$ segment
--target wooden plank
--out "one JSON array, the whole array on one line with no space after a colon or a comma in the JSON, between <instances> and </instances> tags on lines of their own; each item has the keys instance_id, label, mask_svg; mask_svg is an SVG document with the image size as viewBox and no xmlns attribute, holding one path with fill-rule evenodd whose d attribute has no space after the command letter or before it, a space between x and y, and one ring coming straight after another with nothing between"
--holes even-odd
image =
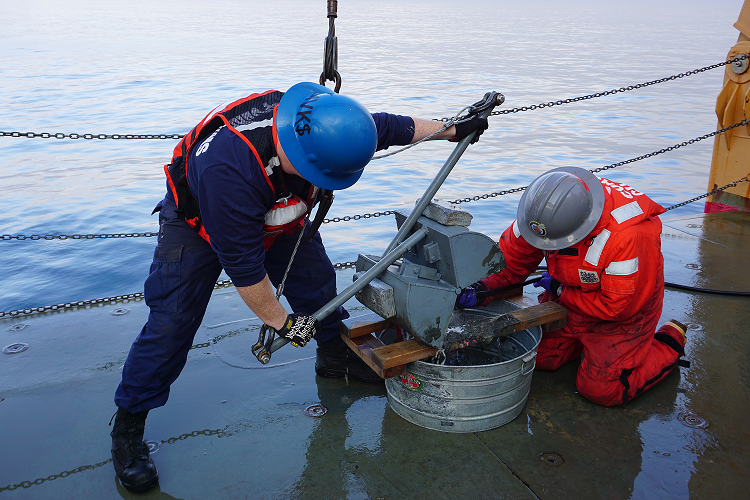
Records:
<instances>
[{"instance_id":1,"label":"wooden plank","mask_svg":"<svg viewBox=\"0 0 750 500\"><path fill-rule=\"evenodd\" d=\"M364 335L351 339L346 335L342 333L342 338L347 345L371 368L382 378L392 378L405 372L405 365L392 366L384 368L375 363L372 358L372 353L373 349L384 347L384 344L372 334Z\"/></svg>"},{"instance_id":2,"label":"wooden plank","mask_svg":"<svg viewBox=\"0 0 750 500\"><path fill-rule=\"evenodd\" d=\"M366 335L392 327L394 325L388 320L383 318L375 313L371 312L366 314L344 320L340 323L340 331L344 337L353 338Z\"/></svg>"},{"instance_id":3,"label":"wooden plank","mask_svg":"<svg viewBox=\"0 0 750 500\"><path fill-rule=\"evenodd\" d=\"M411 339L405 341L379 347L373 349L371 355L374 362L385 369L434 356L438 353L438 349L428 345L416 339Z\"/></svg>"},{"instance_id":4,"label":"wooden plank","mask_svg":"<svg viewBox=\"0 0 750 500\"><path fill-rule=\"evenodd\" d=\"M538 305L538 301L534 298L529 297L525 295L521 295L513 297L505 298L505 300L514 304L522 308L534 307L534 306ZM566 322L565 318L555 320L541 325L542 329L544 332L556 330L563 328Z\"/></svg>"},{"instance_id":5,"label":"wooden plank","mask_svg":"<svg viewBox=\"0 0 750 500\"><path fill-rule=\"evenodd\" d=\"M505 335L533 327L551 323L559 325L562 320L563 324L567 316L567 310L562 306L554 302L547 302L529 307L512 311L494 321L495 335Z\"/></svg>"}]
</instances>

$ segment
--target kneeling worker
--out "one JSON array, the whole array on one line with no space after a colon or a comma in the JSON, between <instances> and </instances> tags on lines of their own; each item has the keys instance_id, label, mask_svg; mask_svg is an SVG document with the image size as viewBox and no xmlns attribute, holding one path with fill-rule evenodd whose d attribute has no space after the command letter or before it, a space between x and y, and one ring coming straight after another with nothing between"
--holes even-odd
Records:
<instances>
[{"instance_id":1,"label":"kneeling worker","mask_svg":"<svg viewBox=\"0 0 750 500\"><path fill-rule=\"evenodd\" d=\"M546 257L548 272L535 286L544 287L539 302L555 301L567 309L567 323L563 329L544 333L538 349L536 369L554 370L571 361L581 359L576 381L579 393L597 404L612 406L624 404L664 379L678 363L686 343L686 327L675 320L668 321L657 330L664 294L663 258L660 247L661 222L658 216L666 210L645 195L623 184L598 178L583 168L563 167L551 170L534 180L524 192L517 210L517 219L501 236L499 243L508 267L462 291L456 304L465 308L477 305L476 291L496 289L524 281Z\"/></svg>"}]
</instances>

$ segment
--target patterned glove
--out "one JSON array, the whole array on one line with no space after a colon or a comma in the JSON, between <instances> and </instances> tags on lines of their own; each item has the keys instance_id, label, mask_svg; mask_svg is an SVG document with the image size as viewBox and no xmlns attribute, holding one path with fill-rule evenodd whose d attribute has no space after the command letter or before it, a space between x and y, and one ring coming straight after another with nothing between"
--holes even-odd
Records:
<instances>
[{"instance_id":1,"label":"patterned glove","mask_svg":"<svg viewBox=\"0 0 750 500\"><path fill-rule=\"evenodd\" d=\"M479 136L488 128L488 121L486 118L474 117L464 122L456 123L455 128L456 132L454 137L450 139L450 142L458 142L476 130L477 133L471 141L471 145L475 143L479 140Z\"/></svg>"},{"instance_id":2,"label":"patterned glove","mask_svg":"<svg viewBox=\"0 0 750 500\"><path fill-rule=\"evenodd\" d=\"M289 314L286 319L282 328L277 331L279 335L290 340L291 344L296 347L302 347L306 345L320 328L320 323L313 317L295 314Z\"/></svg>"},{"instance_id":3,"label":"patterned glove","mask_svg":"<svg viewBox=\"0 0 750 500\"><path fill-rule=\"evenodd\" d=\"M533 284L534 287L542 287L550 293L555 296L559 296L559 292L561 288L561 283L550 276L548 272L544 272L541 280Z\"/></svg>"}]
</instances>

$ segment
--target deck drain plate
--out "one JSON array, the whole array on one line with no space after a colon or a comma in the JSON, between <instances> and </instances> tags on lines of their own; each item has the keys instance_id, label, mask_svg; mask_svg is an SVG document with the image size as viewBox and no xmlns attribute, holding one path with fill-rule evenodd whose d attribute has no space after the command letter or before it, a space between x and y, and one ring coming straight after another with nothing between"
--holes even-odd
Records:
<instances>
[{"instance_id":1,"label":"deck drain plate","mask_svg":"<svg viewBox=\"0 0 750 500\"><path fill-rule=\"evenodd\" d=\"M18 343L10 344L3 349L3 352L7 354L12 354L19 353L24 351L28 348L28 344L21 342Z\"/></svg>"},{"instance_id":2,"label":"deck drain plate","mask_svg":"<svg viewBox=\"0 0 750 500\"><path fill-rule=\"evenodd\" d=\"M129 314L130 310L126 308L117 308L110 313L110 314L114 316L119 316Z\"/></svg>"},{"instance_id":3,"label":"deck drain plate","mask_svg":"<svg viewBox=\"0 0 750 500\"><path fill-rule=\"evenodd\" d=\"M13 332L15 331L19 331L27 327L28 325L22 323L18 323L18 324L12 326L7 329L7 331Z\"/></svg>"},{"instance_id":4,"label":"deck drain plate","mask_svg":"<svg viewBox=\"0 0 750 500\"><path fill-rule=\"evenodd\" d=\"M697 331L701 331L703 330L703 326L699 324L695 323L690 323L686 325L689 331L690 330Z\"/></svg>"},{"instance_id":5,"label":"deck drain plate","mask_svg":"<svg viewBox=\"0 0 750 500\"><path fill-rule=\"evenodd\" d=\"M157 452L161 449L161 443L160 443L156 441L144 441L147 446L150 454L153 454Z\"/></svg>"},{"instance_id":6,"label":"deck drain plate","mask_svg":"<svg viewBox=\"0 0 750 500\"><path fill-rule=\"evenodd\" d=\"M547 453L541 453L540 458L546 465L554 467L558 467L566 463L562 456L556 453L549 452Z\"/></svg>"},{"instance_id":7,"label":"deck drain plate","mask_svg":"<svg viewBox=\"0 0 750 500\"><path fill-rule=\"evenodd\" d=\"M319 404L315 404L317 405L312 405L307 407L304 411L304 415L311 417L320 417L324 416L327 412L327 408Z\"/></svg>"},{"instance_id":8,"label":"deck drain plate","mask_svg":"<svg viewBox=\"0 0 750 500\"><path fill-rule=\"evenodd\" d=\"M680 413L678 416L678 420L684 425L689 427L696 428L704 429L709 426L709 422L704 418L698 415L689 413Z\"/></svg>"}]
</instances>

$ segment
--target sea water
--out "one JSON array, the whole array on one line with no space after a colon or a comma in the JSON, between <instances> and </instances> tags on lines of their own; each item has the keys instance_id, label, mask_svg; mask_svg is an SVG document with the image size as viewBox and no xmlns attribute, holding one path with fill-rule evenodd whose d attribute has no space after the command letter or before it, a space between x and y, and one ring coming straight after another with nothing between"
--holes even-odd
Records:
<instances>
[{"instance_id":1,"label":"sea water","mask_svg":"<svg viewBox=\"0 0 750 500\"><path fill-rule=\"evenodd\" d=\"M266 89L285 90L298 81L318 81L328 27L325 0L112 1L74 0L66 2L1 0L0 131L7 132L122 134L184 134L216 104ZM494 89L507 98L499 110L550 102L651 81L721 62L737 39L736 21L742 0L692 1L548 1L340 0L335 22L343 93L359 100L371 111L385 111L427 118L449 117ZM669 82L576 103L491 117L489 130L465 152L437 196L451 201L524 186L550 168L570 165L594 169L665 148L716 130L715 100L723 82L723 68ZM150 213L165 192L164 167L177 140L87 140L0 137L0 235L59 235L156 232L158 219ZM0 240L0 312L142 291L156 238L64 240ZM454 147L442 141L422 145L370 164L358 184L337 194L329 218L413 207ZM713 143L711 139L600 174L645 192L666 207L705 193ZM358 253L381 253L397 230L392 215L323 225L321 232L333 262L354 261ZM462 204L474 217L471 228L496 238L514 218L519 193ZM676 216L703 211L702 201L670 212Z\"/></svg>"}]
</instances>

